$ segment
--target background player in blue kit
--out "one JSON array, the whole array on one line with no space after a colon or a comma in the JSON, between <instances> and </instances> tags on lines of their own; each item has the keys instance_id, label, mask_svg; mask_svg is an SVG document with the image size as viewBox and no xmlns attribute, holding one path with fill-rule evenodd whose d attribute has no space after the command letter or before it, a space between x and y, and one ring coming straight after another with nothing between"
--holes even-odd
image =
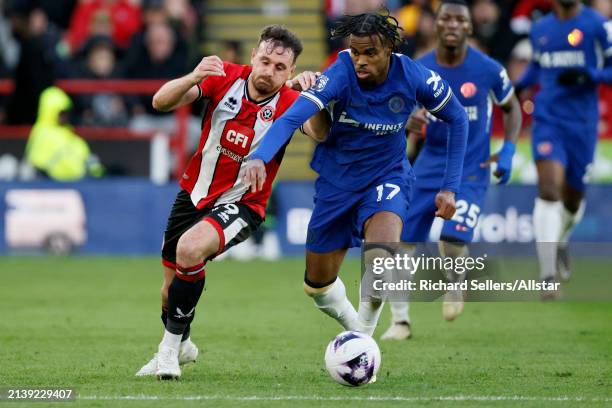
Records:
<instances>
[{"instance_id":1,"label":"background player in blue kit","mask_svg":"<svg viewBox=\"0 0 612 408\"><path fill-rule=\"evenodd\" d=\"M534 231L538 252L541 280L554 281L557 270L562 279L567 280L570 276L568 246L569 237L574 227L581 219L585 209L584 195L586 178L593 159L597 137L597 125L599 117L597 86L600 82L612 83L612 22L577 0L554 0L554 11L537 21L531 30L530 39L535 55L526 72L516 85L519 90L539 84L541 88L535 99L534 123L532 135L532 147L537 169L539 195L536 199L533 214ZM544 291L543 299L554 297L556 292Z\"/></svg>"},{"instance_id":2,"label":"background player in blue kit","mask_svg":"<svg viewBox=\"0 0 612 408\"><path fill-rule=\"evenodd\" d=\"M383 303L377 298L362 299L357 313L347 298L343 283L338 277L339 268L348 248L360 245L363 238L367 242L399 242L402 227L408 222L406 215L411 196L413 173L406 157L405 125L416 104L420 103L432 113L449 124L449 146L446 165L447 171L435 197L438 215L449 220L455 212L454 196L459 187L467 137L467 116L446 82L436 73L402 55L392 53L401 39L396 19L375 12L344 17L332 33L337 37L349 37L350 49L340 53L337 61L319 77L314 87L302 93L292 107L273 124L248 162L243 179L254 189L261 188L265 179L264 165L286 144L295 130L314 113L327 108L331 116L331 128L326 140L317 146L310 166L320 174L316 184L315 207L308 228L304 288L320 310L334 318L348 330L357 330L373 334ZM366 262L375 257L392 255L392 249L381 245L364 253Z\"/></svg>"},{"instance_id":3,"label":"background player in blue kit","mask_svg":"<svg viewBox=\"0 0 612 408\"><path fill-rule=\"evenodd\" d=\"M471 242L489 182L489 163L497 162L495 174L503 185L510 179L512 160L522 121L519 102L514 94L514 89L505 69L497 62L467 44L467 40L472 31L472 25L469 7L464 0L444 0L436 13L435 26L438 47L418 60L426 67L439 73L449 84L468 114L469 124L469 133L460 191L456 195L457 210L452 219L444 222L438 246L442 256L458 257L467 255L467 243ZM412 243L423 242L427 240L434 218L433 198L443 179L446 159L448 125L433 118L427 119L424 115L416 114L411 117L408 127L411 133L420 133L423 126L427 123L425 144L414 166L416 178L414 196L408 212L409 221L404 228L401 241ZM381 339L406 339L411 336L407 302L391 302L392 323ZM492 110L492 102L502 106L505 140L499 153L490 156L490 145ZM462 293L458 291L446 293L443 309L444 318L451 321L460 314L463 308ZM447 271L448 278L456 282L462 278L451 271Z\"/></svg>"}]
</instances>

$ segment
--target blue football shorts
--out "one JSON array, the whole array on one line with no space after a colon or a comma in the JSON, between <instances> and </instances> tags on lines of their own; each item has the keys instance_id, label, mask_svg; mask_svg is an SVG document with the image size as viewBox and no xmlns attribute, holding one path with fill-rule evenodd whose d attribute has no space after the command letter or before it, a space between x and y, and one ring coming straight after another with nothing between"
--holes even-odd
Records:
<instances>
[{"instance_id":1,"label":"blue football shorts","mask_svg":"<svg viewBox=\"0 0 612 408\"><path fill-rule=\"evenodd\" d=\"M487 186L463 184L455 197L456 211L452 219L444 221L440 239L445 241L452 242L470 243L473 239L474 231L477 225L486 194ZM435 197L439 190L417 185L414 190L413 198L408 211L408 219L405 223L401 239L403 242L416 243L427 241L435 216L436 208Z\"/></svg>"},{"instance_id":2,"label":"blue football shorts","mask_svg":"<svg viewBox=\"0 0 612 408\"><path fill-rule=\"evenodd\" d=\"M584 191L588 180L594 157L597 138L597 128L592 126L561 126L535 119L532 132L532 149L534 160L552 160L561 163L565 169L565 179L570 186L579 191Z\"/></svg>"},{"instance_id":3,"label":"blue football shorts","mask_svg":"<svg viewBox=\"0 0 612 408\"><path fill-rule=\"evenodd\" d=\"M387 211L397 214L405 224L411 196L413 175L406 175L398 173L387 176L359 191L348 191L338 188L322 177L318 178L315 184L314 209L309 223L307 237L306 248L312 252L321 253L331 252L335 250L360 246L363 236L364 223L374 214Z\"/></svg>"}]
</instances>

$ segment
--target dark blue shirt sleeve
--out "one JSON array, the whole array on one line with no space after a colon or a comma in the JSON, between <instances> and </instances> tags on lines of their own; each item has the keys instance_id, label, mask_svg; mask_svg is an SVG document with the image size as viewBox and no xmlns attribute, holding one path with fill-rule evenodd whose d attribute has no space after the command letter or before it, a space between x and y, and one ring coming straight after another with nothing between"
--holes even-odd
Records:
<instances>
[{"instance_id":1,"label":"dark blue shirt sleeve","mask_svg":"<svg viewBox=\"0 0 612 408\"><path fill-rule=\"evenodd\" d=\"M498 105L503 105L509 101L514 92L514 88L506 70L506 69L499 64L494 62L492 77L494 78L493 85L491 88L491 92L494 102Z\"/></svg>"},{"instance_id":2,"label":"dark blue shirt sleeve","mask_svg":"<svg viewBox=\"0 0 612 408\"><path fill-rule=\"evenodd\" d=\"M260 159L267 163L271 161L282 147L289 141L296 129L309 119L311 116L320 110L317 104L301 95L281 117L276 120L268 130L262 139L260 144L256 150L247 157L247 160Z\"/></svg>"},{"instance_id":3,"label":"dark blue shirt sleeve","mask_svg":"<svg viewBox=\"0 0 612 408\"><path fill-rule=\"evenodd\" d=\"M598 28L596 33L597 41L602 50L603 56L605 59L604 67L598 70L594 70L591 74L594 81L599 83L601 82L610 84L612 81L612 20L604 20Z\"/></svg>"},{"instance_id":4,"label":"dark blue shirt sleeve","mask_svg":"<svg viewBox=\"0 0 612 408\"><path fill-rule=\"evenodd\" d=\"M527 67L525 71L518 80L515 85L515 88L518 94L523 90L534 86L538 83L539 79L540 68L539 61L539 51L537 48L537 44L532 35L530 38L530 42L533 50L533 54L532 58Z\"/></svg>"},{"instance_id":5,"label":"dark blue shirt sleeve","mask_svg":"<svg viewBox=\"0 0 612 408\"><path fill-rule=\"evenodd\" d=\"M309 119L312 115L321 110L331 101L336 99L341 95L344 88L347 84L346 75L346 70L342 62L339 59L326 70L317 80L314 86L306 91L302 92L300 96L286 112L272 124L262 139L261 143L257 149L247 157L247 160L254 159L260 159L267 163L272 160L278 151L289 141L296 129Z\"/></svg>"},{"instance_id":6,"label":"dark blue shirt sleeve","mask_svg":"<svg viewBox=\"0 0 612 408\"><path fill-rule=\"evenodd\" d=\"M417 63L417 76L420 80L417 84L416 93L417 101L423 105L429 112L449 125L449 132L447 146L447 155L445 175L441 189L457 193L460 186L463 168L463 164L468 136L468 118L464 108L454 95L448 83L436 72L428 69Z\"/></svg>"},{"instance_id":7,"label":"dark blue shirt sleeve","mask_svg":"<svg viewBox=\"0 0 612 408\"><path fill-rule=\"evenodd\" d=\"M348 86L348 73L346 65L341 60L342 56L339 55L338 59L325 71L318 78L314 86L307 90L300 95L314 103L319 107L320 111L325 108L329 102L336 100L343 95L345 87Z\"/></svg>"},{"instance_id":8,"label":"dark blue shirt sleeve","mask_svg":"<svg viewBox=\"0 0 612 408\"><path fill-rule=\"evenodd\" d=\"M445 175L441 189L451 191L457 193L460 187L462 175L464 159L468 137L468 132L469 124L467 115L464 108L456 97L451 93L450 100L438 111L434 113L436 117L446 122L449 126L449 132L447 142L447 151Z\"/></svg>"}]
</instances>

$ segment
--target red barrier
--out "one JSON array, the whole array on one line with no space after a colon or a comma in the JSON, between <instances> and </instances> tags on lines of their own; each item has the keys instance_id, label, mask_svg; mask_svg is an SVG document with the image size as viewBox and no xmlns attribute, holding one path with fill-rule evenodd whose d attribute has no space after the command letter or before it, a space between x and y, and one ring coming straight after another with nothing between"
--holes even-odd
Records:
<instances>
[{"instance_id":1,"label":"red barrier","mask_svg":"<svg viewBox=\"0 0 612 408\"><path fill-rule=\"evenodd\" d=\"M105 92L113 92L125 95L153 95L167 80L129 80L125 79L115 80L104 80L72 79L70 80L58 80L55 84L69 94L87 94ZM173 174L176 179L180 178L186 164L188 123L190 111L189 106L183 106L175 111L176 131L170 138L170 148L176 157ZM116 140L151 139L156 132L136 132L127 128L105 127L75 127L75 132L87 140ZM10 138L27 139L32 126L14 126L0 125L0 138ZM15 90L12 80L0 80L0 94L9 94Z\"/></svg>"}]
</instances>

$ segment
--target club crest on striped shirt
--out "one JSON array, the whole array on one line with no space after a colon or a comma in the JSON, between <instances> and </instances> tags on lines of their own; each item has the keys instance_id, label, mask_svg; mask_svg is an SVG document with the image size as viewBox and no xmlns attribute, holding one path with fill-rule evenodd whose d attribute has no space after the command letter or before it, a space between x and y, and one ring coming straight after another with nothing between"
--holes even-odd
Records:
<instances>
[{"instance_id":1,"label":"club crest on striped shirt","mask_svg":"<svg viewBox=\"0 0 612 408\"><path fill-rule=\"evenodd\" d=\"M272 106L264 106L259 112L260 119L266 122L268 122L272 120L274 116L275 110Z\"/></svg>"}]
</instances>

